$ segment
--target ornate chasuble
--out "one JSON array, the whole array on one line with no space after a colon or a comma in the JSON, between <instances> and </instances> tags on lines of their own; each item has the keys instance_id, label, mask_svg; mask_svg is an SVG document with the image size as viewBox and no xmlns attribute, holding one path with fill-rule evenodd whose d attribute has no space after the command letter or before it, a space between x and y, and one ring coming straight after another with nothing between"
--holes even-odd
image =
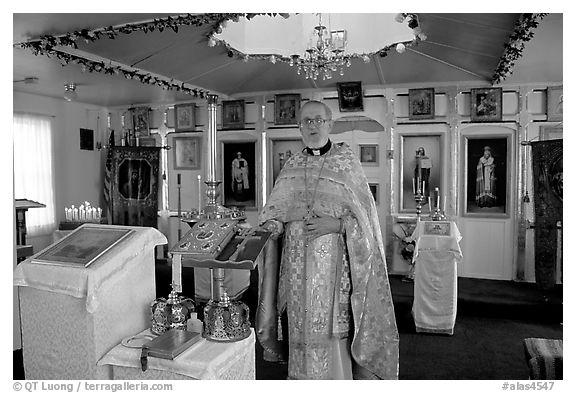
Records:
<instances>
[{"instance_id":1,"label":"ornate chasuble","mask_svg":"<svg viewBox=\"0 0 576 393\"><path fill-rule=\"evenodd\" d=\"M303 152L294 155L287 162L279 175L268 202L260 216L260 224L270 219L282 224L284 236L277 297L277 313L287 309L289 333L289 378L306 379L334 379L334 340L349 337L352 341L352 356L354 361L380 378L393 379L398 378L398 335L386 269L383 244L375 205L359 161L347 145L335 143L327 154L320 156L313 156ZM304 232L304 217L313 213L332 216L344 220L344 234L330 234L308 241Z\"/></svg>"}]
</instances>

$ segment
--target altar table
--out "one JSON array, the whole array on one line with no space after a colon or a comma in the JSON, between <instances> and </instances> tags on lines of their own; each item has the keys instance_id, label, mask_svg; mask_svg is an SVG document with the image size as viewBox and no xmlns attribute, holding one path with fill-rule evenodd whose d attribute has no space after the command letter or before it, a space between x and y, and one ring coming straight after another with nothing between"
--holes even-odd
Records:
<instances>
[{"instance_id":1,"label":"altar table","mask_svg":"<svg viewBox=\"0 0 576 393\"><path fill-rule=\"evenodd\" d=\"M203 338L173 360L152 357L148 356L148 369L143 372L140 363L141 349L125 347L121 344L116 346L99 361L97 365L103 369L107 379L122 380L174 380L191 379L214 380L250 380L255 379L255 333L251 328L251 335L246 339L234 342L225 343L209 341ZM151 330L147 329L139 334L149 334Z\"/></svg>"},{"instance_id":2,"label":"altar table","mask_svg":"<svg viewBox=\"0 0 576 393\"><path fill-rule=\"evenodd\" d=\"M104 228L125 228L133 230L132 234L118 242L86 268L32 262L52 245L19 264L14 270L13 283L18 286L21 318L23 359L26 379L36 380L65 379L102 379L106 377L96 364L98 360L125 337L137 333L150 326L150 304L155 298L155 272L154 249L156 245L168 243L166 237L154 228L85 224L85 226Z\"/></svg>"},{"instance_id":3,"label":"altar table","mask_svg":"<svg viewBox=\"0 0 576 393\"><path fill-rule=\"evenodd\" d=\"M457 307L457 263L463 258L459 243L462 237L455 223L450 221L419 221L412 236L416 241L414 257L415 261L414 298L412 312L415 324L416 332L446 334L452 335L454 330Z\"/></svg>"}]
</instances>

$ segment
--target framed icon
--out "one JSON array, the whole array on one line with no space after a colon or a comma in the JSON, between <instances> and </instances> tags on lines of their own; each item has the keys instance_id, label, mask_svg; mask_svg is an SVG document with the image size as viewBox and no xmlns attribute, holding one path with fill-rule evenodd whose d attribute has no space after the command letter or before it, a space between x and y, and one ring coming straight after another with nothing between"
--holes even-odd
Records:
<instances>
[{"instance_id":1,"label":"framed icon","mask_svg":"<svg viewBox=\"0 0 576 393\"><path fill-rule=\"evenodd\" d=\"M195 105L192 103L188 104L174 105L174 127L176 132L195 131Z\"/></svg>"},{"instance_id":2,"label":"framed icon","mask_svg":"<svg viewBox=\"0 0 576 393\"><path fill-rule=\"evenodd\" d=\"M179 170L188 170L200 169L201 159L201 136L192 136L190 137L173 137L174 147L174 169Z\"/></svg>"},{"instance_id":3,"label":"framed icon","mask_svg":"<svg viewBox=\"0 0 576 393\"><path fill-rule=\"evenodd\" d=\"M222 101L222 129L226 130L231 129L243 129L245 121L245 100L234 100L232 101Z\"/></svg>"},{"instance_id":4,"label":"framed icon","mask_svg":"<svg viewBox=\"0 0 576 393\"><path fill-rule=\"evenodd\" d=\"M347 82L337 83L338 96L339 108L340 112L354 112L363 111L363 95L361 82Z\"/></svg>"},{"instance_id":5,"label":"framed icon","mask_svg":"<svg viewBox=\"0 0 576 393\"><path fill-rule=\"evenodd\" d=\"M421 89L409 89L409 120L434 119L435 103L434 99L435 97L434 89L432 88L425 88Z\"/></svg>"},{"instance_id":6,"label":"framed icon","mask_svg":"<svg viewBox=\"0 0 576 393\"><path fill-rule=\"evenodd\" d=\"M299 120L300 104L301 97L300 94L279 94L275 96L275 102L274 109L275 107L274 125L297 125Z\"/></svg>"},{"instance_id":7,"label":"framed icon","mask_svg":"<svg viewBox=\"0 0 576 393\"><path fill-rule=\"evenodd\" d=\"M502 88L478 88L476 89L471 89L471 122L485 122L502 121Z\"/></svg>"}]
</instances>

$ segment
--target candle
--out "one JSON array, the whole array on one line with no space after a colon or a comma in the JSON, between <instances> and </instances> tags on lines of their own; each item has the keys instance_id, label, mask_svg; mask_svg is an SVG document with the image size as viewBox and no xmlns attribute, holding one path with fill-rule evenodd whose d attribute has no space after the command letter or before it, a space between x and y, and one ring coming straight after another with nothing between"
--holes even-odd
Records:
<instances>
[{"instance_id":1,"label":"candle","mask_svg":"<svg viewBox=\"0 0 576 393\"><path fill-rule=\"evenodd\" d=\"M203 199L202 194L202 176L200 175L197 176L198 186L198 211L199 213L202 209L202 203Z\"/></svg>"},{"instance_id":2,"label":"candle","mask_svg":"<svg viewBox=\"0 0 576 393\"><path fill-rule=\"evenodd\" d=\"M416 180L417 186L417 193L421 194L421 180L420 175L418 175Z\"/></svg>"},{"instance_id":3,"label":"candle","mask_svg":"<svg viewBox=\"0 0 576 393\"><path fill-rule=\"evenodd\" d=\"M412 180L414 181L412 183L413 187L413 194L416 194L415 183L416 179L413 178Z\"/></svg>"},{"instance_id":4,"label":"candle","mask_svg":"<svg viewBox=\"0 0 576 393\"><path fill-rule=\"evenodd\" d=\"M443 199L443 213L446 214L445 211L446 213L446 196L444 196Z\"/></svg>"},{"instance_id":5,"label":"candle","mask_svg":"<svg viewBox=\"0 0 576 393\"><path fill-rule=\"evenodd\" d=\"M425 195L425 190L426 186L425 188L426 184L424 180L422 183L422 194Z\"/></svg>"},{"instance_id":6,"label":"candle","mask_svg":"<svg viewBox=\"0 0 576 393\"><path fill-rule=\"evenodd\" d=\"M440 209L440 200L439 189L437 186L434 191L436 200L436 208L439 209Z\"/></svg>"},{"instance_id":7,"label":"candle","mask_svg":"<svg viewBox=\"0 0 576 393\"><path fill-rule=\"evenodd\" d=\"M75 208L73 204L72 215L72 220L74 221L78 220L78 208Z\"/></svg>"},{"instance_id":8,"label":"candle","mask_svg":"<svg viewBox=\"0 0 576 393\"><path fill-rule=\"evenodd\" d=\"M428 202L429 208L429 212L432 213L432 199L429 195L428 198Z\"/></svg>"}]
</instances>

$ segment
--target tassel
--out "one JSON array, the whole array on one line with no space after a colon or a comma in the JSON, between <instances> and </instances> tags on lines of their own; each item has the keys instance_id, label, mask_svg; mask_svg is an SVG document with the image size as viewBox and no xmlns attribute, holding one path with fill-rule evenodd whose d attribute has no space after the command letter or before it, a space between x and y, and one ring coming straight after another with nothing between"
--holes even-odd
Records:
<instances>
[{"instance_id":1,"label":"tassel","mask_svg":"<svg viewBox=\"0 0 576 393\"><path fill-rule=\"evenodd\" d=\"M277 331L278 341L283 341L282 325L281 321L281 317L282 316L278 315L277 326Z\"/></svg>"}]
</instances>

